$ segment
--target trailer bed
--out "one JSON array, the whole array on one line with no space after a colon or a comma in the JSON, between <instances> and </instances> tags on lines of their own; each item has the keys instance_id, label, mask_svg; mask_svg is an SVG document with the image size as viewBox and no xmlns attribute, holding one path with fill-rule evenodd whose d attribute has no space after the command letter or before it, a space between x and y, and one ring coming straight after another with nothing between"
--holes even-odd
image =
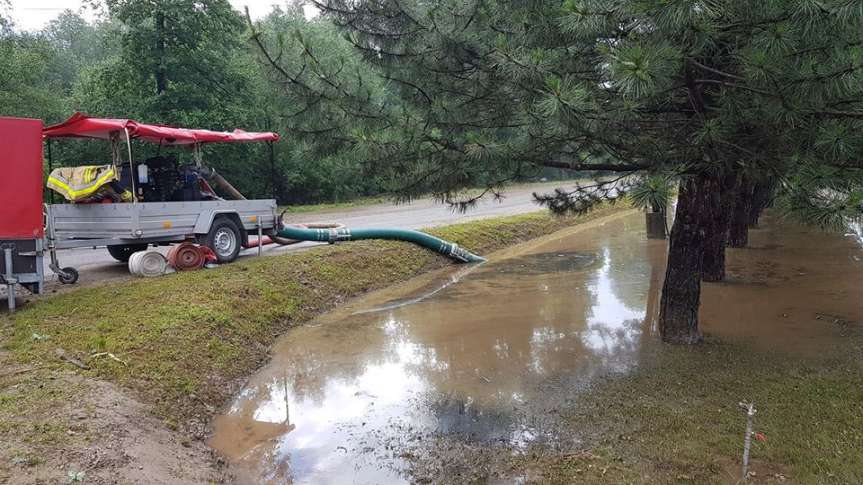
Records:
<instances>
[{"instance_id":1,"label":"trailer bed","mask_svg":"<svg viewBox=\"0 0 863 485\"><path fill-rule=\"evenodd\" d=\"M221 214L237 217L242 228L249 234L256 234L259 228L264 232L271 232L276 226L276 200L237 200L182 202L155 202L92 204L59 204L47 205L47 219L48 237L56 249L117 244L132 244L148 242L177 241L207 233L214 219Z\"/></svg>"}]
</instances>

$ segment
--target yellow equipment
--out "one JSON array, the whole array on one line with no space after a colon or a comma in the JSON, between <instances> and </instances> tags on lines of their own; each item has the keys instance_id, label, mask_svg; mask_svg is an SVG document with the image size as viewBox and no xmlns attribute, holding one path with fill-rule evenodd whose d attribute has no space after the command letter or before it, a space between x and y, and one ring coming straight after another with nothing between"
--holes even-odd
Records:
<instances>
[{"instance_id":1,"label":"yellow equipment","mask_svg":"<svg viewBox=\"0 0 863 485\"><path fill-rule=\"evenodd\" d=\"M47 187L62 195L67 200L73 203L98 201L107 198L122 201L130 201L132 197L131 191L123 190L119 195L112 186L112 182L120 181L116 169L113 165L88 166L55 168L50 174L47 181Z\"/></svg>"}]
</instances>

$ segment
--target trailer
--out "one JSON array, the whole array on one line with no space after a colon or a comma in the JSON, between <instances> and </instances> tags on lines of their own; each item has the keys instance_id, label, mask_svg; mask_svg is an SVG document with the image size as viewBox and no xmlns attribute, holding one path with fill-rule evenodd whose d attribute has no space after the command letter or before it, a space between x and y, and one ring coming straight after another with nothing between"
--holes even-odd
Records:
<instances>
[{"instance_id":1,"label":"trailer","mask_svg":"<svg viewBox=\"0 0 863 485\"><path fill-rule=\"evenodd\" d=\"M75 268L61 266L58 251L71 248L102 246L118 261L127 262L131 255L152 245L168 245L191 240L210 248L221 263L234 261L251 236L275 235L278 228L277 205L274 199L247 200L216 172L202 163L202 146L209 143L274 142L280 138L276 133L223 132L149 125L126 119L99 119L77 113L65 122L44 128L41 120L0 117L0 147L2 151L0 182L0 281L6 285L10 310L14 309L16 283L37 295L44 290L43 259L47 251L50 257L49 267L62 283L72 284L79 278ZM93 183L113 182L104 192L111 195L100 199L100 186L82 189L62 177L49 176L49 183L70 198L84 193L93 198L86 203L45 204L43 200L43 141L56 138L83 138L107 141L111 146L111 162L104 166L104 179ZM136 161L131 154L133 140L158 144L159 148L177 146L191 150L193 162L174 166L170 157L155 157ZM223 198L210 186L210 181L234 200Z\"/></svg>"},{"instance_id":2,"label":"trailer","mask_svg":"<svg viewBox=\"0 0 863 485\"><path fill-rule=\"evenodd\" d=\"M114 204L56 204L46 205L46 232L48 236L48 250L54 250L98 246L104 246L117 261L127 262L132 253L145 249L150 245L162 245L190 240L198 241L211 248L221 263L230 262L237 257L243 245L247 243L249 235L260 233L271 235L276 224L276 204L274 200L232 200L226 201L170 202L149 202Z\"/></svg>"}]
</instances>

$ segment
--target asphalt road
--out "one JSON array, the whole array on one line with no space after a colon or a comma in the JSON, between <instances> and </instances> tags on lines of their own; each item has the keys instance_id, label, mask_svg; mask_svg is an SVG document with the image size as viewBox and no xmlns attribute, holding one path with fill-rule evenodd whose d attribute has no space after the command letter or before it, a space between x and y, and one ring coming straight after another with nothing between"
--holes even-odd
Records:
<instances>
[{"instance_id":1,"label":"asphalt road","mask_svg":"<svg viewBox=\"0 0 863 485\"><path fill-rule=\"evenodd\" d=\"M533 192L546 192L568 184L564 182L554 182L514 187L506 191L503 199L495 201L491 196L481 200L476 206L465 213L454 212L447 205L438 203L430 199L417 200L409 204L395 205L389 203L370 205L338 210L328 210L298 214L288 217L289 222L340 222L351 228L394 227L418 229L541 210L532 197ZM127 266L114 260L103 247L71 249L57 252L61 267L75 267L80 273L79 285L87 285L130 277ZM318 245L323 243L300 243L288 246L271 245L264 248L263 255L274 255ZM48 259L46 255L46 284L49 293L61 288L55 275L47 266ZM257 248L242 251L241 257L257 256ZM158 248L166 254L169 248Z\"/></svg>"}]
</instances>

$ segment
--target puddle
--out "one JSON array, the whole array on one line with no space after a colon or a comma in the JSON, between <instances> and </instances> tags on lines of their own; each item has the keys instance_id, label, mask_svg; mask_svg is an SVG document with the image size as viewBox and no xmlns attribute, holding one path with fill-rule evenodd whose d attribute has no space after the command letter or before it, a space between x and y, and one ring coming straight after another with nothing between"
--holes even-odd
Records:
<instances>
[{"instance_id":1,"label":"puddle","mask_svg":"<svg viewBox=\"0 0 863 485\"><path fill-rule=\"evenodd\" d=\"M768 218L765 228L750 231L751 248L730 251L727 262L728 280L724 284L702 285L701 326L704 332L729 340L746 342L763 350L792 352L795 356L812 358L827 354L837 340L863 329L863 259L863 240L858 233L844 234L821 233L812 229L790 224L780 224Z\"/></svg>"},{"instance_id":2,"label":"puddle","mask_svg":"<svg viewBox=\"0 0 863 485\"><path fill-rule=\"evenodd\" d=\"M216 417L211 445L229 459L242 483L407 483L410 454L438 436L455 437L459 442L505 446L516 451L533 443L556 442L555 410L596 379L631 371L659 347L653 326L664 272L665 242L645 240L643 214L630 213L594 222L496 254L485 265L447 268L391 289L372 293L285 335L273 348L273 361L252 378L222 416ZM847 296L859 279L841 276L860 269L853 257L862 254L848 237L813 235L797 229L778 235L765 230L753 231L753 245L768 249L735 251L728 259L734 277L726 284L704 286L703 329L723 339L753 339L766 345L808 349L826 345L863 316ZM811 256L820 248L829 249L822 261ZM781 250L768 248L781 240Z\"/></svg>"}]
</instances>

